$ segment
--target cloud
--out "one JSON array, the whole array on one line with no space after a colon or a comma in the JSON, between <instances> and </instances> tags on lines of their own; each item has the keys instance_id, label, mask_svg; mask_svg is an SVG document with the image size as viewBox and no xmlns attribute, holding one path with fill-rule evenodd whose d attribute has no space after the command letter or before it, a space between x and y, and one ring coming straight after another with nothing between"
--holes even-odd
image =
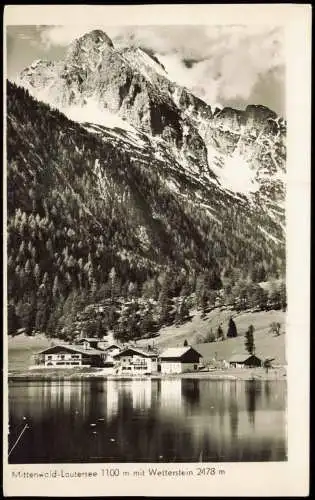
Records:
<instances>
[{"instance_id":1,"label":"cloud","mask_svg":"<svg viewBox=\"0 0 315 500\"><path fill-rule=\"evenodd\" d=\"M53 45L62 46L66 46L70 44L74 39L81 36L88 31L94 28L90 26L74 25L69 25L67 26L56 26L48 27L43 29L40 36L41 42L46 50L49 50Z\"/></svg>"},{"instance_id":2,"label":"cloud","mask_svg":"<svg viewBox=\"0 0 315 500\"><path fill-rule=\"evenodd\" d=\"M268 105L280 113L284 115L284 99L280 97L284 92L285 68L283 50L282 33L278 30L261 31L233 30L222 29L216 31L215 35L211 32L207 43L203 42L199 52L199 59L195 56L187 61L185 51L179 51L164 55L157 55L168 71L171 78L188 87L200 97L211 104L216 102L226 105L236 102L242 107L250 103ZM271 90L272 86L278 98L277 103Z\"/></svg>"},{"instance_id":3,"label":"cloud","mask_svg":"<svg viewBox=\"0 0 315 500\"><path fill-rule=\"evenodd\" d=\"M171 78L180 84L189 88L202 98L211 104L219 102L226 105L230 102L238 102L245 105L255 98L255 103L276 106L276 111L281 112L282 103L276 103L272 95L268 78L276 85L275 94L279 96L283 95L284 77L283 33L279 27L254 25L250 26L133 26L116 27L100 25L96 26L72 25L74 26L63 26L43 27L41 34L41 42L47 50L54 46L65 46L92 29L102 29L109 35L116 47L127 46L139 46L154 53L164 65ZM269 88L264 92L264 86Z\"/></svg>"}]
</instances>

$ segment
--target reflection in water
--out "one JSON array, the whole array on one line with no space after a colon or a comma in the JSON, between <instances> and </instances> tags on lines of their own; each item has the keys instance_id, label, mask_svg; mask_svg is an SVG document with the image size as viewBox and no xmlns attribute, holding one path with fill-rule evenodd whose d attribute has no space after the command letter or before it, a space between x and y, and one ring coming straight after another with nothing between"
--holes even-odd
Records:
<instances>
[{"instance_id":1,"label":"reflection in water","mask_svg":"<svg viewBox=\"0 0 315 500\"><path fill-rule=\"evenodd\" d=\"M286 460L286 427L285 423L286 385L284 381L267 382L259 381L215 381L177 378L168 380L98 381L10 382L9 400L10 404L10 447L14 443L26 415L30 424L21 441L10 456L11 463L106 462L156 462L239 461Z\"/></svg>"},{"instance_id":2,"label":"reflection in water","mask_svg":"<svg viewBox=\"0 0 315 500\"><path fill-rule=\"evenodd\" d=\"M182 380L178 378L179 379L165 379L160 381L160 403L162 411L173 412L180 411L183 403L182 398Z\"/></svg>"},{"instance_id":3,"label":"reflection in water","mask_svg":"<svg viewBox=\"0 0 315 500\"><path fill-rule=\"evenodd\" d=\"M254 429L255 426L256 407L261 397L261 382L256 382L256 380L249 380L245 382L245 391L247 404L248 420Z\"/></svg>"},{"instance_id":4,"label":"reflection in water","mask_svg":"<svg viewBox=\"0 0 315 500\"><path fill-rule=\"evenodd\" d=\"M183 378L182 383L182 394L184 398L186 405L191 409L198 408L200 401L200 385L198 380L194 379L189 380Z\"/></svg>"},{"instance_id":5,"label":"reflection in water","mask_svg":"<svg viewBox=\"0 0 315 500\"><path fill-rule=\"evenodd\" d=\"M264 383L264 392L267 404L270 404L271 394L272 390L271 389L271 382L267 380Z\"/></svg>"},{"instance_id":6,"label":"reflection in water","mask_svg":"<svg viewBox=\"0 0 315 500\"><path fill-rule=\"evenodd\" d=\"M146 380L131 380L132 401L132 405L134 409L139 409L146 410L151 407L151 397L152 393L151 382L151 378Z\"/></svg>"},{"instance_id":7,"label":"reflection in water","mask_svg":"<svg viewBox=\"0 0 315 500\"><path fill-rule=\"evenodd\" d=\"M118 411L119 394L117 384L114 380L108 380L107 383L107 418L108 420L112 419L117 415Z\"/></svg>"},{"instance_id":8,"label":"reflection in water","mask_svg":"<svg viewBox=\"0 0 315 500\"><path fill-rule=\"evenodd\" d=\"M145 380L133 380L124 382L117 380L107 380L107 415L112 418L117 415L119 409L126 408L128 411L129 404L135 410L146 410L151 407L152 391L151 382L150 378Z\"/></svg>"},{"instance_id":9,"label":"reflection in water","mask_svg":"<svg viewBox=\"0 0 315 500\"><path fill-rule=\"evenodd\" d=\"M237 394L237 385L236 383L232 384L231 382L230 389L230 402L229 406L230 422L231 434L234 440L237 437L238 433L238 429L239 417L238 413Z\"/></svg>"}]
</instances>

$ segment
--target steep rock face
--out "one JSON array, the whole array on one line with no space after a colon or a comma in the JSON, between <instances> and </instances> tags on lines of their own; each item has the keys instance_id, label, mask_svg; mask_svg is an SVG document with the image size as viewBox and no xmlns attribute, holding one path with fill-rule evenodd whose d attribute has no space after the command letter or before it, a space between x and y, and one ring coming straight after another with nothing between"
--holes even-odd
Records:
<instances>
[{"instance_id":1,"label":"steep rock face","mask_svg":"<svg viewBox=\"0 0 315 500\"><path fill-rule=\"evenodd\" d=\"M99 30L95 30L74 41L67 50L64 60L56 65L52 64L47 75L45 65L30 67L21 74L20 83L27 88L34 96L43 98L41 91L48 83L49 87L46 92L44 100L50 104L55 105L65 111L72 106L86 106L91 101L96 102L98 106L120 116L139 128L153 135L159 135L169 142L175 143L179 148L182 144L183 134L179 111L169 96L158 91L157 82L153 82L149 76L149 72L156 74L156 67L163 71L162 66L141 50L133 51L122 51L116 50L107 35Z\"/></svg>"},{"instance_id":2,"label":"steep rock face","mask_svg":"<svg viewBox=\"0 0 315 500\"><path fill-rule=\"evenodd\" d=\"M227 154L232 158L241 158L248 166L252 173L252 177L257 186L257 191L267 202L271 200L281 204L284 202L285 192L283 181L284 180L286 156L285 139L286 128L283 120L279 119L275 113L261 106L248 106L243 113L230 113L227 119L222 117L220 112L215 119L219 121L219 125L212 130L207 137L211 143L215 142L216 148L220 153Z\"/></svg>"},{"instance_id":3,"label":"steep rock face","mask_svg":"<svg viewBox=\"0 0 315 500\"><path fill-rule=\"evenodd\" d=\"M37 89L37 95L42 91L43 97L46 93L48 97L48 94L47 90L54 84L56 76L59 72L58 64L50 61L38 60L33 62L30 66L26 68L22 71L19 79L21 83L24 82L29 88L33 89Z\"/></svg>"},{"instance_id":4,"label":"steep rock face","mask_svg":"<svg viewBox=\"0 0 315 500\"><path fill-rule=\"evenodd\" d=\"M126 48L119 51L124 60L126 60L135 71L138 71L145 75L152 83L160 81L161 84L168 78L165 68L157 58L153 54L149 54L145 49L137 48Z\"/></svg>"},{"instance_id":5,"label":"steep rock face","mask_svg":"<svg viewBox=\"0 0 315 500\"><path fill-rule=\"evenodd\" d=\"M248 106L244 111L228 108L212 110L210 106L184 88L171 81L165 69L155 56L140 48L116 49L107 35L99 30L95 30L74 41L68 48L64 60L56 63L39 62L32 65L22 72L19 84L25 87L37 98L55 106L71 118L73 110L80 111L80 118L75 117L76 121L93 123L103 126L109 126L108 113L120 118L140 132L146 134L149 141L155 141L156 148L169 149L175 160L192 174L210 178L232 193L244 195L265 203L267 211L272 203L282 208L285 195L284 181L285 169L285 145L286 123L273 112L264 106ZM164 141L164 148L159 141Z\"/></svg>"}]
</instances>

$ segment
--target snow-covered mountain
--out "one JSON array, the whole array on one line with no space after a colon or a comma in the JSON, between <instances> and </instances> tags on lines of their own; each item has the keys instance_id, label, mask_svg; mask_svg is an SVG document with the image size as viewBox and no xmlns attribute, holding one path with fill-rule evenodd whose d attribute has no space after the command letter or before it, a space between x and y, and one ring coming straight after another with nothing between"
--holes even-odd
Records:
<instances>
[{"instance_id":1,"label":"snow-covered mountain","mask_svg":"<svg viewBox=\"0 0 315 500\"><path fill-rule=\"evenodd\" d=\"M167 169L169 161L190 175L200 177L205 184L216 182L218 186L238 196L243 195L272 209L274 218L282 211L285 192L284 186L285 174L285 141L286 125L283 119L264 106L249 106L243 111L228 108L212 110L210 106L168 78L167 71L155 56L140 48L116 49L107 35L99 30L95 30L72 42L63 60L55 62L36 61L22 72L18 83L28 89L33 96L56 107L70 118L80 122L101 126L105 135L118 137L129 147L130 142L141 150L144 143L156 158L165 161Z\"/></svg>"}]
</instances>

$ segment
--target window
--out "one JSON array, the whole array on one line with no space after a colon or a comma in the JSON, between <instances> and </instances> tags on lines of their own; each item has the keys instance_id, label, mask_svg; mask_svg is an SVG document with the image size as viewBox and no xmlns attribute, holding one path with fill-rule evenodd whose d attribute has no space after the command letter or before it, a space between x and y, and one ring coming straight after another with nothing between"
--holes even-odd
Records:
<instances>
[{"instance_id":1,"label":"window","mask_svg":"<svg viewBox=\"0 0 315 500\"><path fill-rule=\"evenodd\" d=\"M48 359L52 359L52 355L48 355L47 357Z\"/></svg>"},{"instance_id":2,"label":"window","mask_svg":"<svg viewBox=\"0 0 315 500\"><path fill-rule=\"evenodd\" d=\"M194 370L197 370L198 366L196 363L194 366Z\"/></svg>"},{"instance_id":3,"label":"window","mask_svg":"<svg viewBox=\"0 0 315 500\"><path fill-rule=\"evenodd\" d=\"M140 358L135 358L134 363L134 365L146 365L146 359Z\"/></svg>"}]
</instances>

